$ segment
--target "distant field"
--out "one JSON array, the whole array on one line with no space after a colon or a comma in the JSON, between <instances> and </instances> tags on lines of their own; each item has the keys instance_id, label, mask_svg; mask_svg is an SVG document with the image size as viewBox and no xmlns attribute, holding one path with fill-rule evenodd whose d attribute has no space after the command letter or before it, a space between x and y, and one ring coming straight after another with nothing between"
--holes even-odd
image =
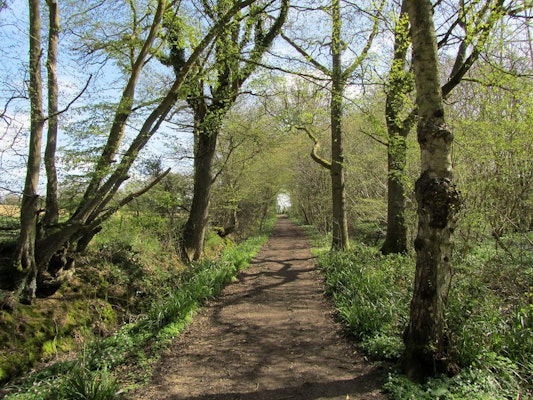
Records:
<instances>
[{"instance_id":1,"label":"distant field","mask_svg":"<svg viewBox=\"0 0 533 400\"><path fill-rule=\"evenodd\" d=\"M19 206L11 205L0 205L0 216L5 217L18 217L20 211L20 207Z\"/></svg>"},{"instance_id":2,"label":"distant field","mask_svg":"<svg viewBox=\"0 0 533 400\"><path fill-rule=\"evenodd\" d=\"M19 214L20 210L19 206L9 205L0 205L0 244L2 244L15 241L18 235L19 223Z\"/></svg>"}]
</instances>

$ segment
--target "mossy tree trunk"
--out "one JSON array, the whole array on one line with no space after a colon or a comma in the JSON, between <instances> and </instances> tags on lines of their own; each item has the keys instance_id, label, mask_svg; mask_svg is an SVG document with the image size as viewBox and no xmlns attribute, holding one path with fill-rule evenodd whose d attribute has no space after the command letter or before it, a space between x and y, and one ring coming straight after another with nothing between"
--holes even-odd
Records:
<instances>
[{"instance_id":1,"label":"mossy tree trunk","mask_svg":"<svg viewBox=\"0 0 533 400\"><path fill-rule=\"evenodd\" d=\"M402 4L399 18L395 28L395 41L393 62L391 66L387 91L386 108L385 112L389 139L388 144L388 189L387 230L385 242L381 249L384 254L407 252L407 230L405 214L406 206L406 198L405 194L407 182L405 170L407 160L406 145L406 139L414 125L418 109L411 106L410 94L413 88L412 73L407 65L407 51L410 44L408 20L405 0ZM456 54L452 70L447 81L442 87L442 95L445 99L461 81L479 57L480 53L494 26L506 13L503 0L491 0L474 5L461 2L458 11L452 16L455 20L452 25L463 29L463 37L458 36L457 32L451 36L449 31L438 44L441 47L449 46L451 41ZM454 42L460 40L459 46Z\"/></svg>"},{"instance_id":2,"label":"mossy tree trunk","mask_svg":"<svg viewBox=\"0 0 533 400\"><path fill-rule=\"evenodd\" d=\"M342 131L343 111L343 103L344 87L346 79L343 75L341 60L343 45L341 38L341 25L340 4L340 0L332 0L332 68L331 75L332 83L330 109L331 119L331 159L330 168L332 192L332 248L337 249L348 250L349 246L348 225L346 213L346 197L344 157Z\"/></svg>"},{"instance_id":3,"label":"mossy tree trunk","mask_svg":"<svg viewBox=\"0 0 533 400\"><path fill-rule=\"evenodd\" d=\"M410 104L409 95L414 88L412 72L407 69L407 52L410 45L409 32L409 22L404 3L395 28L394 55L388 80L385 113L388 135L387 150L388 154L387 199L387 228L385 241L381 249L383 254L400 253L407 253L407 230L405 214L406 204L406 181L405 170L407 162L407 137L415 122L415 113L413 112L403 118L406 106Z\"/></svg>"},{"instance_id":4,"label":"mossy tree trunk","mask_svg":"<svg viewBox=\"0 0 533 400\"><path fill-rule=\"evenodd\" d=\"M217 140L222 122L222 118L212 119L215 115L213 107L209 115L205 104L201 107L198 106L195 110L195 122L194 133L195 137L194 156L194 181L193 196L188 219L184 227L183 236L183 249L188 259L198 260L202 255L205 232L208 221L211 195L211 189L214 181L213 172L213 163L216 152Z\"/></svg>"},{"instance_id":5,"label":"mossy tree trunk","mask_svg":"<svg viewBox=\"0 0 533 400\"><path fill-rule=\"evenodd\" d=\"M205 232L208 222L211 193L211 188L214 182L213 163L216 153L217 140L226 114L234 104L244 83L256 69L263 55L267 51L278 34L286 19L289 7L289 0L282 0L277 18L273 20L269 28L264 26L268 18L262 7L252 8L248 21L238 17L218 36L215 48L215 63L213 67L215 74L209 79L213 82L210 95L206 95L201 70L199 73L200 79L190 84L190 91L187 95L189 104L194 112L194 129L195 139L194 162L194 182L193 197L189 216L183 230L182 246L183 256L188 260L197 260L202 256ZM204 4L206 14L215 21L231 7L235 7L236 1L219 0L215 7ZM180 64L184 49L179 47L180 40L174 40L175 45L171 53L171 63L175 66ZM169 25L169 33L178 37L180 32Z\"/></svg>"}]
</instances>

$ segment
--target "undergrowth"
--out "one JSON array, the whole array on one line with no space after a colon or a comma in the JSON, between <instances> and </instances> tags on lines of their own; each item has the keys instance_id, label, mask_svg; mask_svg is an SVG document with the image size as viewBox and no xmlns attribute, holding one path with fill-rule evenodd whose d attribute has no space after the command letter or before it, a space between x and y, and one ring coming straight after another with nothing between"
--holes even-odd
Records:
<instances>
[{"instance_id":1,"label":"undergrowth","mask_svg":"<svg viewBox=\"0 0 533 400\"><path fill-rule=\"evenodd\" d=\"M488 241L480 244L455 258L455 270L447 307L449 353L462 369L453 377L442 376L428 380L423 386L413 383L398 372L391 375L384 389L392 399L523 399L532 397L533 367L533 255L530 238L519 235L505 239L505 250ZM320 251L318 260L325 277L326 291L334 301L338 316L350 334L357 338L363 348L373 359L398 361L404 349L401 336L408 321L415 261L414 255L381 255L377 247L357 243L349 252Z\"/></svg>"},{"instance_id":2,"label":"undergrowth","mask_svg":"<svg viewBox=\"0 0 533 400\"><path fill-rule=\"evenodd\" d=\"M109 281L109 276L95 276L99 283L94 285L95 295L106 295L102 291L110 293L112 285L131 291L131 297L139 296L148 304L143 307L125 303L121 306L129 312L131 321L123 325L113 333L83 344L82 350L76 359L56 362L27 377L23 382L9 386L3 390L7 393L4 399L40 400L65 399L85 399L102 400L119 398L132 387L142 383L149 378L152 365L162 351L174 337L180 333L205 301L214 297L237 275L239 271L247 266L253 256L266 240L268 236L259 236L237 244L227 242L221 256L214 260L206 260L191 264L172 279L173 287L162 286L158 296L150 299L144 297L139 291L144 279L153 279L152 275L144 274L143 269L147 268L145 263L139 260L147 255L137 254L134 247L124 246L123 251L114 257L120 259L120 263L115 259L116 265L124 265L114 272L116 281ZM138 273L134 283L128 272ZM145 284L156 285L155 281L149 281ZM110 371L119 371L115 375ZM120 380L116 381L116 376L120 376ZM128 371L125 376L121 371ZM119 390L119 385L126 386Z\"/></svg>"}]
</instances>

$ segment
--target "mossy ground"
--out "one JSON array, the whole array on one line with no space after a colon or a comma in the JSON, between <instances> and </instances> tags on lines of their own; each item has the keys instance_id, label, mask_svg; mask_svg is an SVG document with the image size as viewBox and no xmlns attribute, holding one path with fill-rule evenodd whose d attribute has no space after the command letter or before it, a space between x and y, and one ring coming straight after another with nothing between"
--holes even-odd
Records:
<instances>
[{"instance_id":1,"label":"mossy ground","mask_svg":"<svg viewBox=\"0 0 533 400\"><path fill-rule=\"evenodd\" d=\"M76 277L51 297L43 299L37 299L33 305L17 305L13 311L0 310L0 382L5 382L23 375L29 370L45 363L60 359L67 359L82 349L85 344L95 339L109 336L113 332L122 324L134 320L149 307L152 302L162 295L165 289L176 285L179 274L184 268L175 258L151 257L148 264L145 259L136 258L136 250L110 249L93 248L86 254L79 258L76 269Z\"/></svg>"}]
</instances>

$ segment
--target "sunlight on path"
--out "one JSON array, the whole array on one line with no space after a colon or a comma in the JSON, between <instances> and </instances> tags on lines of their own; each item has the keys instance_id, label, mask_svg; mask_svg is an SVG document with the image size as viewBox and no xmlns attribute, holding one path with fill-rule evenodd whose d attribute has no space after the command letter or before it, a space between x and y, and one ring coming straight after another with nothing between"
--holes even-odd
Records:
<instances>
[{"instance_id":1,"label":"sunlight on path","mask_svg":"<svg viewBox=\"0 0 533 400\"><path fill-rule=\"evenodd\" d=\"M282 217L277 223L273 235L255 259L250 267L239 276L239 280L226 288L219 299L208 306L162 358L154 373L151 383L136 399L185 399L189 400L212 399L272 400L281 399L386 399L379 390L383 380L382 372L366 364L351 345L344 340L332 316L332 308L324 297L320 275L316 270L305 233L288 219Z\"/></svg>"}]
</instances>

